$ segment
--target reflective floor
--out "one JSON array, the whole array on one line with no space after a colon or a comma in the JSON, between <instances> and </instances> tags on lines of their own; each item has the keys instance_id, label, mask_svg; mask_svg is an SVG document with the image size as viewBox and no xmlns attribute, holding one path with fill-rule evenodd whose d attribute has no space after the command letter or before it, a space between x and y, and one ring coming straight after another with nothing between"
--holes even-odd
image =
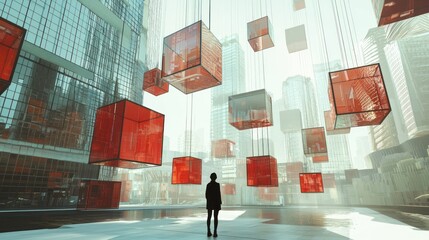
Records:
<instances>
[{"instance_id":1,"label":"reflective floor","mask_svg":"<svg viewBox=\"0 0 429 240\"><path fill-rule=\"evenodd\" d=\"M238 207L236 208L224 208L219 215L218 239L324 239L328 240L343 239L386 239L429 240L429 216L425 210L420 213L405 212L398 209L381 208L323 207ZM207 214L204 208L134 209L107 211L72 211L0 212L0 239L29 239L33 240L46 239L147 239L207 239L205 222Z\"/></svg>"}]
</instances>

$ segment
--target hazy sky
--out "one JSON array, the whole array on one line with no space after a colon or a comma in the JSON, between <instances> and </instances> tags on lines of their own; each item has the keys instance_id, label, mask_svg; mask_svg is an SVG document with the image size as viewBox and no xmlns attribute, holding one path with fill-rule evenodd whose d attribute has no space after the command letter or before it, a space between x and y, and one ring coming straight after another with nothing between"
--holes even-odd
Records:
<instances>
[{"instance_id":1,"label":"hazy sky","mask_svg":"<svg viewBox=\"0 0 429 240\"><path fill-rule=\"evenodd\" d=\"M234 34L238 34L243 49L245 53L246 77L246 87L248 91L264 88L271 93L273 102L280 98L282 82L289 76L304 75L313 78L312 64L324 61L324 50L316 45L311 46L311 51L307 50L296 53L289 54L286 47L285 34L285 29L301 24L306 24L306 31L320 31L316 23L315 15L310 8L294 12L292 8L292 0L211 0L211 13L209 19L209 0L163 0L163 27L161 36L166 36L201 19L211 30L218 39ZM166 114L165 134L171 138L171 148L176 148L178 137L184 133L186 123L190 123L190 111L191 99L193 99L192 130L203 129L207 148L207 152L210 148L210 89L186 95L171 86L169 93L156 97L144 92L144 105ZM370 28L376 27L376 22L370 0L350 0L351 26L350 30L355 36L355 48L347 53L348 62L345 67L355 67L356 64L363 65L360 56L359 42L364 38ZM274 29L274 41L275 47L260 52L254 53L247 41L247 23L253 20L268 15ZM324 35L316 35L326 39L329 62L341 58L341 50L339 42L343 40L336 37L336 31L332 0L319 0L321 8L324 30ZM350 142L357 141L356 137L362 140L362 136L368 136L367 128L353 128L350 137ZM354 143L350 145L352 153L357 149ZM336 0L340 12L348 9L341 9L340 1ZM160 49L159 60L161 60L162 50ZM318 42L317 38L308 41ZM358 59L357 63L351 60Z\"/></svg>"}]
</instances>

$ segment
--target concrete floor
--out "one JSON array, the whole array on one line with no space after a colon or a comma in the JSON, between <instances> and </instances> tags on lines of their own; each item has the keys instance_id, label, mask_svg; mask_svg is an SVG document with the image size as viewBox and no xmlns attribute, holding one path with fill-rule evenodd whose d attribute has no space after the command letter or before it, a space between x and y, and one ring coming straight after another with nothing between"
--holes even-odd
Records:
<instances>
[{"instance_id":1,"label":"concrete floor","mask_svg":"<svg viewBox=\"0 0 429 240\"><path fill-rule=\"evenodd\" d=\"M217 239L314 239L318 240L355 239L369 240L374 239L429 240L429 216L421 214L406 215L406 213L384 214L369 208L335 207L238 207L236 208L224 208L219 215L219 226ZM0 239L29 239L33 240L62 239L89 239L93 240L110 239L185 239L189 240L198 239L214 239L206 236L206 218L207 214L205 208L171 208L167 209L123 209L111 211L60 211L38 212L0 212Z\"/></svg>"}]
</instances>

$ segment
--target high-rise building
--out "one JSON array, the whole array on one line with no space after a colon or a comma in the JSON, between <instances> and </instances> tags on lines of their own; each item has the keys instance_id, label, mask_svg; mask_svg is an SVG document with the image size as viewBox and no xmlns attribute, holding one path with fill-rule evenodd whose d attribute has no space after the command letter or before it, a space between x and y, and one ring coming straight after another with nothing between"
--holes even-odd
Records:
<instances>
[{"instance_id":1,"label":"high-rise building","mask_svg":"<svg viewBox=\"0 0 429 240\"><path fill-rule=\"evenodd\" d=\"M77 198L79 179L94 179L112 177L116 171L103 167L87 165L97 107L125 98L137 102L142 102L142 79L135 77L136 56L141 32L143 5L143 0L117 1L53 1L49 0L31 1L8 1L0 0L1 17L25 28L27 32L13 78L11 86L0 96L1 112L0 166L1 184L0 200L9 199L13 202L25 198L32 207L76 207L76 202L71 200ZM57 180L61 178L61 184L56 184ZM15 181L19 178L26 181Z\"/></svg>"}]
</instances>

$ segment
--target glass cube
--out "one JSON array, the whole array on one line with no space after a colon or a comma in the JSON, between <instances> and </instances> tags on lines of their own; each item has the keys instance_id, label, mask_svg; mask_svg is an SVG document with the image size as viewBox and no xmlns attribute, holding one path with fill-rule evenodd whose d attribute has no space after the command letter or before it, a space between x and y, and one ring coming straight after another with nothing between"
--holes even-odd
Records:
<instances>
[{"instance_id":1,"label":"glass cube","mask_svg":"<svg viewBox=\"0 0 429 240\"><path fill-rule=\"evenodd\" d=\"M293 7L294 11L297 11L305 8L305 0L293 0Z\"/></svg>"},{"instance_id":2,"label":"glass cube","mask_svg":"<svg viewBox=\"0 0 429 240\"><path fill-rule=\"evenodd\" d=\"M162 159L163 138L164 130L164 115L150 109L128 100L123 100L101 107L97 110L93 136L89 160L89 164L93 164L125 168L139 168L151 166L162 165Z\"/></svg>"},{"instance_id":3,"label":"glass cube","mask_svg":"<svg viewBox=\"0 0 429 240\"><path fill-rule=\"evenodd\" d=\"M256 52L269 48L273 47L274 45L273 40L272 42L273 36L273 29L270 21L269 20L268 16L266 16L247 23L247 34L249 43L255 53Z\"/></svg>"},{"instance_id":4,"label":"glass cube","mask_svg":"<svg viewBox=\"0 0 429 240\"><path fill-rule=\"evenodd\" d=\"M301 193L323 193L324 189L322 175L321 173L300 173L299 175L300 181L300 185Z\"/></svg>"},{"instance_id":5,"label":"glass cube","mask_svg":"<svg viewBox=\"0 0 429 240\"><path fill-rule=\"evenodd\" d=\"M285 133L300 131L302 128L302 124L301 111L298 109L294 109L290 110L280 111L280 127L282 132Z\"/></svg>"},{"instance_id":6,"label":"glass cube","mask_svg":"<svg viewBox=\"0 0 429 240\"><path fill-rule=\"evenodd\" d=\"M379 63L366 66L343 70L329 73L330 81L328 92L331 105L332 117L335 120L333 125L334 129L352 127L375 125L381 124L386 117L390 113L391 109Z\"/></svg>"},{"instance_id":7,"label":"glass cube","mask_svg":"<svg viewBox=\"0 0 429 240\"><path fill-rule=\"evenodd\" d=\"M302 136L305 156L310 157L327 155L327 151L326 140L325 136L324 129L323 127L319 127L315 128L312 128L302 129Z\"/></svg>"},{"instance_id":8,"label":"glass cube","mask_svg":"<svg viewBox=\"0 0 429 240\"><path fill-rule=\"evenodd\" d=\"M202 168L202 161L201 159L189 156L173 158L172 169L172 184L201 184Z\"/></svg>"},{"instance_id":9,"label":"glass cube","mask_svg":"<svg viewBox=\"0 0 429 240\"><path fill-rule=\"evenodd\" d=\"M192 93L198 91L222 84L222 46L218 39L212 34L202 21L199 21L164 38L162 64L162 78L176 88L186 94Z\"/></svg>"},{"instance_id":10,"label":"glass cube","mask_svg":"<svg viewBox=\"0 0 429 240\"><path fill-rule=\"evenodd\" d=\"M161 76L161 70L157 68L148 71L144 73L144 77L143 90L156 96L166 93L169 91L169 84L162 79Z\"/></svg>"},{"instance_id":11,"label":"glass cube","mask_svg":"<svg viewBox=\"0 0 429 240\"><path fill-rule=\"evenodd\" d=\"M343 171L345 172L345 174L346 182L350 184L352 183L352 179L355 178L359 178L359 170L357 169L347 169Z\"/></svg>"},{"instance_id":12,"label":"glass cube","mask_svg":"<svg viewBox=\"0 0 429 240\"><path fill-rule=\"evenodd\" d=\"M326 174L322 174L323 182L323 187L326 188L334 188L336 187L335 174L331 173L324 173Z\"/></svg>"},{"instance_id":13,"label":"glass cube","mask_svg":"<svg viewBox=\"0 0 429 240\"><path fill-rule=\"evenodd\" d=\"M278 181L277 162L276 158L271 156L267 155L264 156L247 157L246 161L247 175L247 186L259 186L274 187L278 186Z\"/></svg>"},{"instance_id":14,"label":"glass cube","mask_svg":"<svg viewBox=\"0 0 429 240\"><path fill-rule=\"evenodd\" d=\"M299 182L299 173L303 172L303 162L289 162L287 163L286 164L287 183L298 184Z\"/></svg>"},{"instance_id":15,"label":"glass cube","mask_svg":"<svg viewBox=\"0 0 429 240\"><path fill-rule=\"evenodd\" d=\"M235 95L229 97L229 123L233 126L239 130L243 130L253 128L265 127L273 125L272 108L271 96L263 89L254 91Z\"/></svg>"},{"instance_id":16,"label":"glass cube","mask_svg":"<svg viewBox=\"0 0 429 240\"><path fill-rule=\"evenodd\" d=\"M221 140L212 141L212 157L219 158L235 157L234 156L234 150L235 142L231 141L227 139L219 139Z\"/></svg>"},{"instance_id":17,"label":"glass cube","mask_svg":"<svg viewBox=\"0 0 429 240\"><path fill-rule=\"evenodd\" d=\"M24 39L26 31L25 29L5 19L0 17L0 94L2 94L9 86L12 80L13 75Z\"/></svg>"},{"instance_id":18,"label":"glass cube","mask_svg":"<svg viewBox=\"0 0 429 240\"><path fill-rule=\"evenodd\" d=\"M307 44L305 28L305 25L299 25L285 30L286 42L287 48L289 53L292 53L307 49L308 48Z\"/></svg>"},{"instance_id":19,"label":"glass cube","mask_svg":"<svg viewBox=\"0 0 429 240\"><path fill-rule=\"evenodd\" d=\"M329 158L327 154L324 155L314 156L312 158L313 163L317 163L328 162L329 160Z\"/></svg>"},{"instance_id":20,"label":"glass cube","mask_svg":"<svg viewBox=\"0 0 429 240\"><path fill-rule=\"evenodd\" d=\"M396 22L413 17L424 14L429 13L429 5L427 0L402 0L400 1L382 1L386 3L382 5L381 14L379 18L379 22L378 26L381 26Z\"/></svg>"},{"instance_id":21,"label":"glass cube","mask_svg":"<svg viewBox=\"0 0 429 240\"><path fill-rule=\"evenodd\" d=\"M335 114L333 114L333 111L324 111L325 124L326 130L326 134L329 135L346 134L350 133L350 127L344 128L340 128L336 129L334 128Z\"/></svg>"},{"instance_id":22,"label":"glass cube","mask_svg":"<svg viewBox=\"0 0 429 240\"><path fill-rule=\"evenodd\" d=\"M81 180L80 185L78 201L77 205L77 209L96 209L117 208L119 207L121 188L121 182L113 181L86 180Z\"/></svg>"},{"instance_id":23,"label":"glass cube","mask_svg":"<svg viewBox=\"0 0 429 240\"><path fill-rule=\"evenodd\" d=\"M235 195L236 193L236 186L235 184L227 183L223 183L222 186L222 193L226 195Z\"/></svg>"}]
</instances>

